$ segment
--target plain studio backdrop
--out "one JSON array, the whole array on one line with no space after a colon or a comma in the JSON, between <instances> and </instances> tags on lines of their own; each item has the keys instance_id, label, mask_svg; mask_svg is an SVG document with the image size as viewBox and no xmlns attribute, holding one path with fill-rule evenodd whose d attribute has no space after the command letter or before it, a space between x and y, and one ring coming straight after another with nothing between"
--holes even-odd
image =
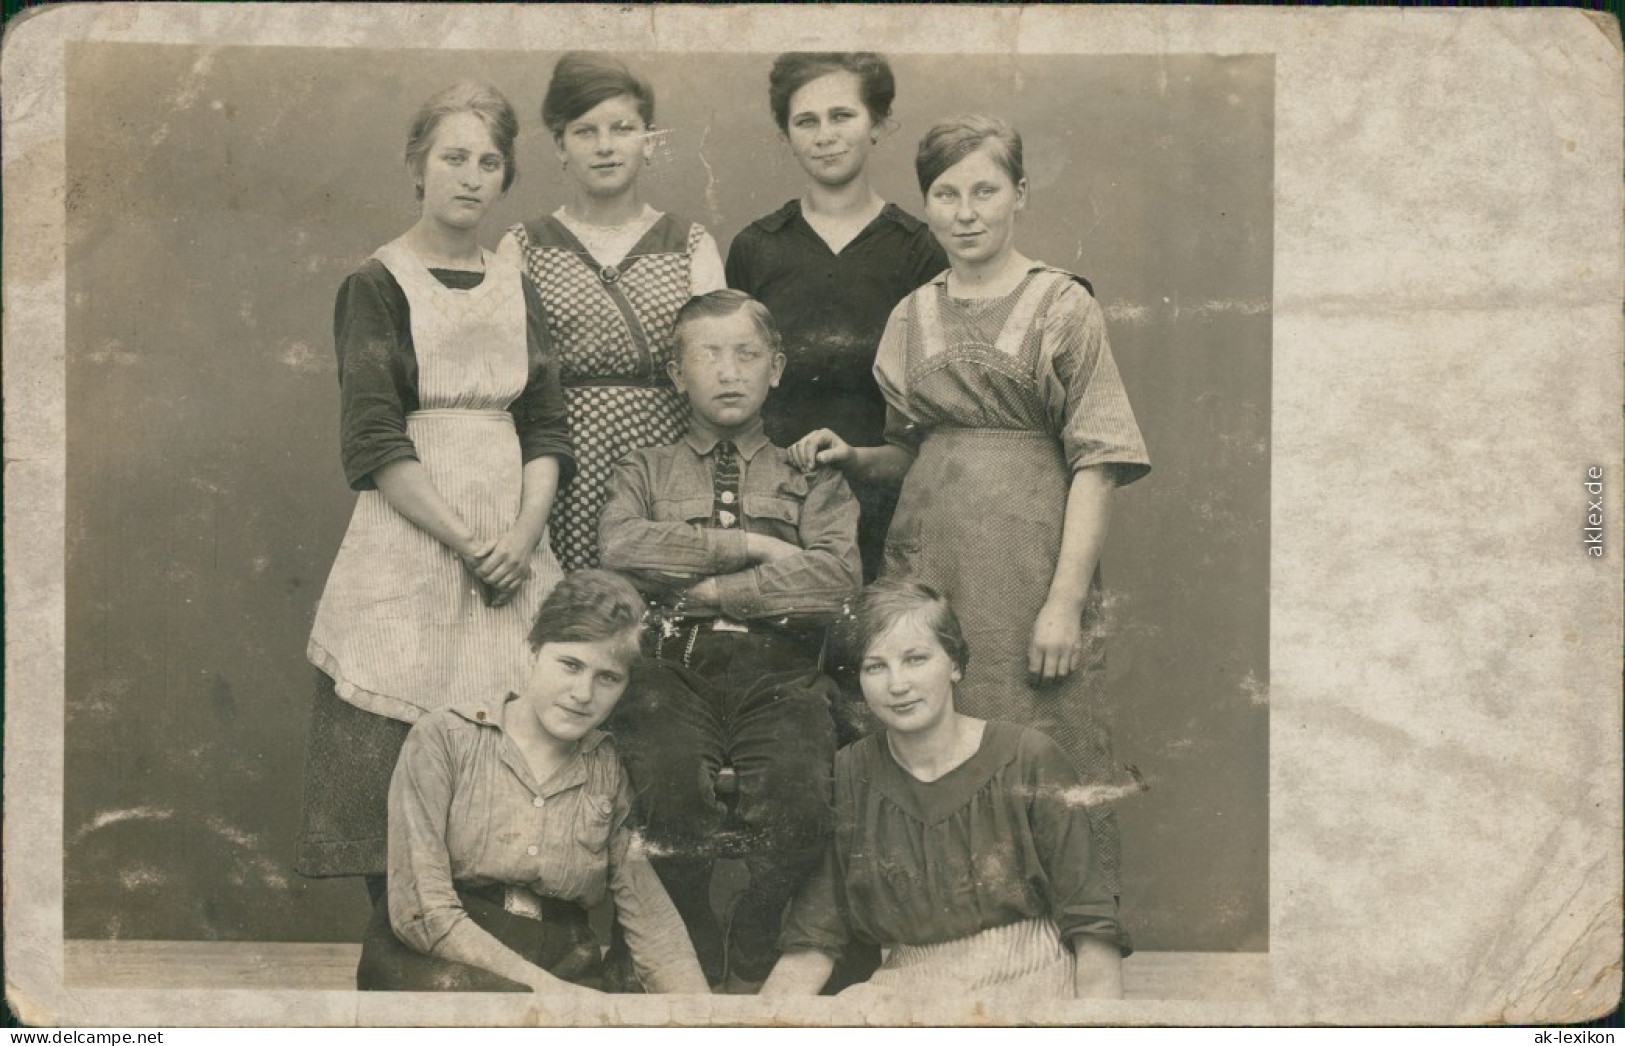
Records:
<instances>
[{"instance_id":1,"label":"plain studio backdrop","mask_svg":"<svg viewBox=\"0 0 1625 1046\"><path fill-rule=\"evenodd\" d=\"M401 154L415 106L450 81L473 76L499 87L522 115L518 181L484 228L489 247L509 225L554 209L568 197L538 109L556 53L70 44L67 59L67 660L65 937L358 941L368 912L357 880L306 881L292 871L313 670L302 656L315 605L354 503L339 467L332 310L340 280L417 216ZM1141 950L1266 950L1267 942L1270 418L1274 68L1270 56L999 56L897 56L896 131L872 159L877 190L918 216L913 145L937 117L976 110L1006 116L1024 133L1031 197L1017 240L1026 254L1088 276L1106 312L1111 342L1153 459L1152 474L1117 494L1105 562L1110 684L1118 759L1136 767L1149 789L1121 800L1126 920ZM720 244L800 191L801 178L767 112L770 53L625 55L656 87L660 147L643 183L650 203L705 223Z\"/></svg>"}]
</instances>

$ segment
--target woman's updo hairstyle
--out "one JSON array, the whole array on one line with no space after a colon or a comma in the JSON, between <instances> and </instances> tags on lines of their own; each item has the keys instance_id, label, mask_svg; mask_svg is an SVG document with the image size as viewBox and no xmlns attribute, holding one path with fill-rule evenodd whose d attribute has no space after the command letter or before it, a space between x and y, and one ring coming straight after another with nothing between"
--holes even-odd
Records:
<instances>
[{"instance_id":1,"label":"woman's updo hairstyle","mask_svg":"<svg viewBox=\"0 0 1625 1046\"><path fill-rule=\"evenodd\" d=\"M566 575L555 587L540 608L528 636L529 645L534 652L549 643L590 643L625 637L628 660L648 649L650 638L646 622L647 605L639 592L623 576L601 569L582 569Z\"/></svg>"},{"instance_id":2,"label":"woman's updo hairstyle","mask_svg":"<svg viewBox=\"0 0 1625 1046\"><path fill-rule=\"evenodd\" d=\"M781 132L787 131L790 104L795 93L808 84L828 74L843 71L857 75L860 85L860 95L873 123L879 126L889 120L896 91L894 76L887 60L875 52L786 52L777 58L771 70L769 80L769 102L774 119Z\"/></svg>"},{"instance_id":3,"label":"woman's updo hairstyle","mask_svg":"<svg viewBox=\"0 0 1625 1046\"><path fill-rule=\"evenodd\" d=\"M519 122L514 109L505 97L493 87L472 81L461 81L435 94L420 107L410 126L404 157L417 182L417 197L422 198L422 181L426 160L440 123L447 117L464 112L472 113L483 122L504 161L503 192L507 192L517 176L514 144L519 132Z\"/></svg>"},{"instance_id":4,"label":"woman's updo hairstyle","mask_svg":"<svg viewBox=\"0 0 1625 1046\"><path fill-rule=\"evenodd\" d=\"M843 645L851 665L859 665L873 643L904 620L916 621L933 634L956 667L965 671L971 654L959 620L948 600L931 587L917 581L885 579L875 582L864 589L855 602L847 619Z\"/></svg>"},{"instance_id":5,"label":"woman's updo hairstyle","mask_svg":"<svg viewBox=\"0 0 1625 1046\"><path fill-rule=\"evenodd\" d=\"M648 81L634 73L625 63L608 54L576 51L564 54L555 65L541 109L542 120L556 140L560 139L568 125L607 100L628 95L635 101L638 111L646 126L653 126L655 105L654 91Z\"/></svg>"},{"instance_id":6,"label":"woman's updo hairstyle","mask_svg":"<svg viewBox=\"0 0 1625 1046\"><path fill-rule=\"evenodd\" d=\"M974 114L946 119L936 124L922 137L916 154L915 167L922 196L928 193L932 184L945 172L985 145L989 146L993 158L1017 186L1025 177L1023 164L1021 135L1008 123L997 117Z\"/></svg>"}]
</instances>

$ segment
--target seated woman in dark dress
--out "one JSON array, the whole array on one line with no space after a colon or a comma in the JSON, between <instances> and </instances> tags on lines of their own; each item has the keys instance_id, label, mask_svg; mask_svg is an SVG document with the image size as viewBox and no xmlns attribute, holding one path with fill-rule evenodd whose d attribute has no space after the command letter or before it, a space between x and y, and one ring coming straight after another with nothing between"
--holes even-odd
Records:
<instances>
[{"instance_id":1,"label":"seated woman in dark dress","mask_svg":"<svg viewBox=\"0 0 1625 1046\"><path fill-rule=\"evenodd\" d=\"M681 920L628 825L632 793L612 740L597 728L621 698L644 637L645 602L626 580L604 571L584 570L565 577L542 605L530 634L531 673L519 692L483 705L454 705L422 717L407 738L389 790L388 894L376 909L364 941L357 983L362 990L515 991L566 994L597 986L602 962L585 908L611 897L640 979L649 991L707 993L709 989Z\"/></svg>"},{"instance_id":2,"label":"seated woman in dark dress","mask_svg":"<svg viewBox=\"0 0 1625 1046\"><path fill-rule=\"evenodd\" d=\"M794 902L781 941L783 954L761 994L813 994L821 988L839 956L853 939L888 947L888 957L870 980L841 994L875 989L927 997L990 994L1036 999L1121 997L1120 962L1128 943L1117 919L1117 901L1102 879L1089 843L1088 795L1066 755L1042 733L1016 724L975 719L955 711L954 691L970 655L951 606L931 589L915 582L885 582L866 589L855 613L856 645L864 698L886 729L840 750L835 765L836 828L823 867Z\"/></svg>"}]
</instances>

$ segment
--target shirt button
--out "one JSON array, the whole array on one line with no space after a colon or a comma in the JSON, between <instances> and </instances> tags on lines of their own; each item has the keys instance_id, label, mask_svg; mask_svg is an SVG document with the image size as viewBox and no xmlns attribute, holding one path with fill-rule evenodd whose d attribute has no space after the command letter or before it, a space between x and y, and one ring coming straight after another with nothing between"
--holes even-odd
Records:
<instances>
[{"instance_id":1,"label":"shirt button","mask_svg":"<svg viewBox=\"0 0 1625 1046\"><path fill-rule=\"evenodd\" d=\"M735 500L735 496L732 490L726 490L721 493L720 500L725 504L733 504Z\"/></svg>"},{"instance_id":2,"label":"shirt button","mask_svg":"<svg viewBox=\"0 0 1625 1046\"><path fill-rule=\"evenodd\" d=\"M544 806L545 802L545 797L537 796L533 798L532 803L533 807L540 808Z\"/></svg>"},{"instance_id":3,"label":"shirt button","mask_svg":"<svg viewBox=\"0 0 1625 1046\"><path fill-rule=\"evenodd\" d=\"M536 856L539 852L539 848L535 845L527 846L526 853L529 856Z\"/></svg>"}]
</instances>

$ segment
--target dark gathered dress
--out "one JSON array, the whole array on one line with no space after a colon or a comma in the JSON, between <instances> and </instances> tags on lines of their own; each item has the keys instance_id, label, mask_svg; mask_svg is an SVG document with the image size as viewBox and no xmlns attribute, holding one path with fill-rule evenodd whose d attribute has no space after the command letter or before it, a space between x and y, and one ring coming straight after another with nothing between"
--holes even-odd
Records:
<instances>
[{"instance_id":1,"label":"dark gathered dress","mask_svg":"<svg viewBox=\"0 0 1625 1046\"><path fill-rule=\"evenodd\" d=\"M792 201L742 230L730 245L726 268L728 285L752 295L769 308L782 337L787 364L779 387L771 393L763 411L768 436L778 446L788 446L815 428L831 428L853 445L866 446L882 442L886 404L872 373L875 353L891 311L901 299L947 268L947 258L925 224L888 202L877 217L837 254L804 219L799 201ZM895 486L852 483L860 508L859 544L867 581L877 575L896 496Z\"/></svg>"},{"instance_id":2,"label":"dark gathered dress","mask_svg":"<svg viewBox=\"0 0 1625 1046\"><path fill-rule=\"evenodd\" d=\"M1079 935L1107 939L1126 954L1129 946L1116 917L1116 900L1091 853L1091 831L1077 771L1054 743L1037 731L1008 722L989 721L976 754L934 782L919 782L894 759L885 733L870 735L837 753L834 778L835 830L820 870L796 898L780 942L785 951L815 950L835 957L853 940L886 946L892 950L871 983L896 990L917 989L935 994L1020 987L1041 995L1067 996L1072 988L1071 944Z\"/></svg>"},{"instance_id":3,"label":"dark gathered dress","mask_svg":"<svg viewBox=\"0 0 1625 1046\"><path fill-rule=\"evenodd\" d=\"M1106 339L1102 312L1084 283L1069 273L1036 264L1016 289L999 299L965 300L949 297L944 273L898 305L883 337L874 371L888 402L887 440L917 455L904 481L886 546L885 575L915 578L940 591L956 608L972 655L959 691L959 710L979 718L1008 720L1041 730L1068 752L1099 800L1091 809L1095 857L1112 892L1119 892L1120 843L1111 798L1136 786L1114 760L1108 723L1100 571L1096 569L1082 622L1084 650L1080 666L1057 685L1036 688L1028 683L1028 651L1034 622L1045 601L1057 566L1069 488L1074 471L1108 465L1121 486L1149 472L1147 453Z\"/></svg>"}]
</instances>

